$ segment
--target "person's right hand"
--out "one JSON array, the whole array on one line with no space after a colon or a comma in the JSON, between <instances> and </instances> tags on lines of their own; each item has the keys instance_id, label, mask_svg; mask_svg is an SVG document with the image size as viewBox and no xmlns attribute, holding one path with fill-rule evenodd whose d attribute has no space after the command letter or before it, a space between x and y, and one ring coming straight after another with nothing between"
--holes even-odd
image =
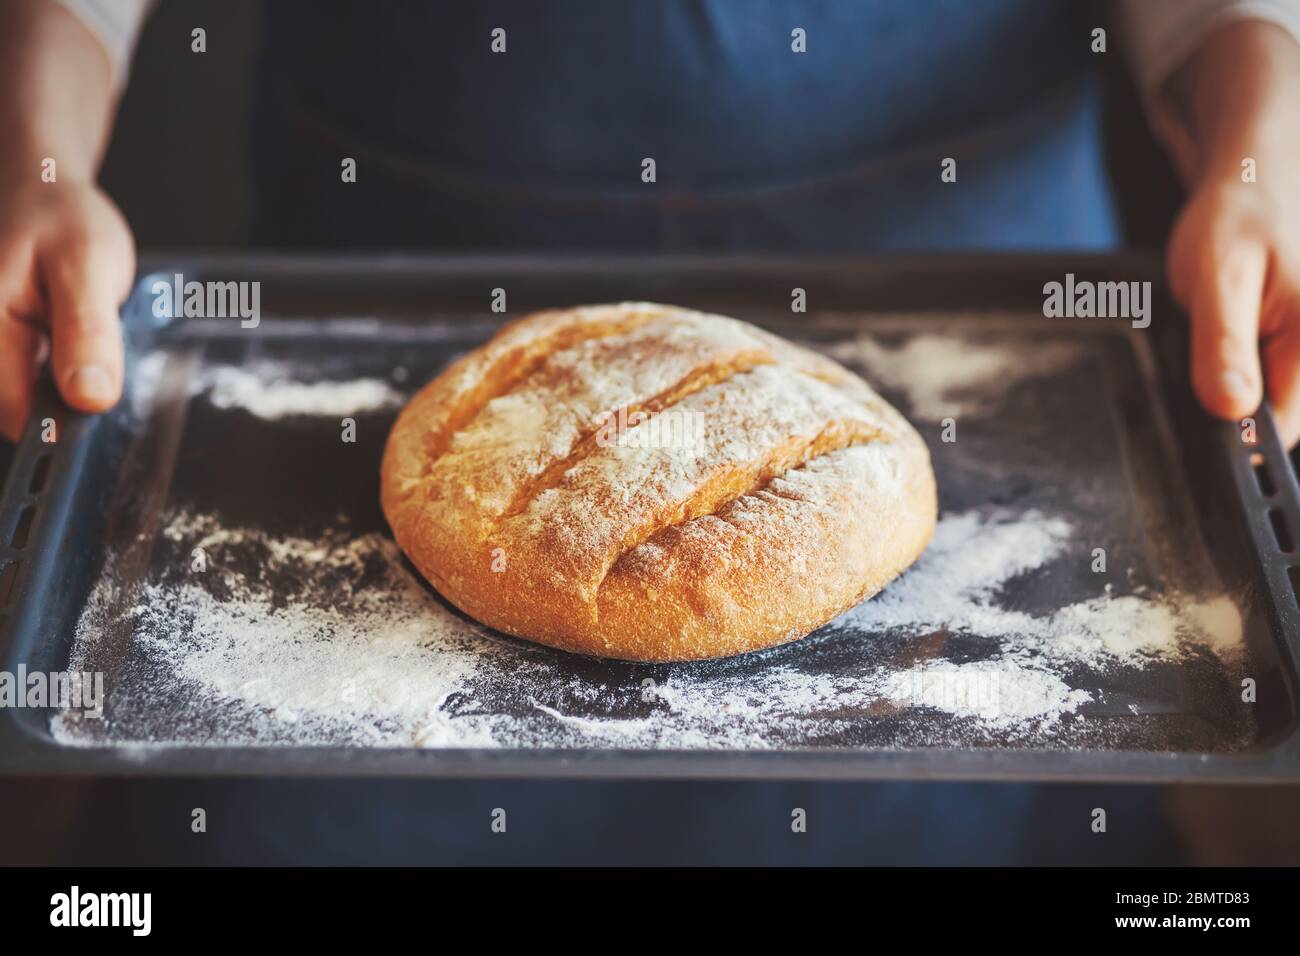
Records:
<instances>
[{"instance_id":1,"label":"person's right hand","mask_svg":"<svg viewBox=\"0 0 1300 956\"><path fill-rule=\"evenodd\" d=\"M105 411L119 399L123 384L123 352L118 311L129 290L135 268L133 237L124 218L109 198L93 183L72 181L42 182L39 162L17 174L10 172L0 179L0 435L17 440L29 413L34 382L46 355L51 356L55 383L70 407L87 412Z\"/></svg>"}]
</instances>

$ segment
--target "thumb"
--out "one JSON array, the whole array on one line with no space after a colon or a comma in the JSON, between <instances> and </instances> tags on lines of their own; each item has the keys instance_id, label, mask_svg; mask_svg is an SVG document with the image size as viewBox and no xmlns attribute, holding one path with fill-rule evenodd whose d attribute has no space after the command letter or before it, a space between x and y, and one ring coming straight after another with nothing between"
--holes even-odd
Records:
<instances>
[{"instance_id":1,"label":"thumb","mask_svg":"<svg viewBox=\"0 0 1300 956\"><path fill-rule=\"evenodd\" d=\"M1219 243L1207 243L1196 255L1190 269L1170 264L1176 293L1190 313L1191 331L1191 378L1198 399L1211 414L1224 419L1237 419L1251 414L1261 402L1263 390L1259 350L1260 314L1269 257L1265 244L1246 236Z\"/></svg>"},{"instance_id":2,"label":"thumb","mask_svg":"<svg viewBox=\"0 0 1300 956\"><path fill-rule=\"evenodd\" d=\"M119 399L123 382L123 351L118 310L129 289L133 268L133 254L128 241L125 254L112 234L96 237L85 235L70 240L64 236L44 246L39 254L49 302L54 378L63 397L72 407L89 412L105 411Z\"/></svg>"}]
</instances>

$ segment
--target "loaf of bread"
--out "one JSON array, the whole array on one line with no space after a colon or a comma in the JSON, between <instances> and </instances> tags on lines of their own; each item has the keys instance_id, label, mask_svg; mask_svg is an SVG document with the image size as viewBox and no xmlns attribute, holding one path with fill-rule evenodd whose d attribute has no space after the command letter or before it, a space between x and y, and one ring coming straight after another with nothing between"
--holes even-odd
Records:
<instances>
[{"instance_id":1,"label":"loaf of bread","mask_svg":"<svg viewBox=\"0 0 1300 956\"><path fill-rule=\"evenodd\" d=\"M631 303L542 312L505 325L488 343L458 359L410 400L391 431L382 466L382 504L399 546L439 592L463 611L497 630L572 652L639 661L681 661L735 655L800 638L885 586L921 555L936 521L936 491L927 448L910 425L859 378L834 362L742 321L654 304Z\"/></svg>"}]
</instances>

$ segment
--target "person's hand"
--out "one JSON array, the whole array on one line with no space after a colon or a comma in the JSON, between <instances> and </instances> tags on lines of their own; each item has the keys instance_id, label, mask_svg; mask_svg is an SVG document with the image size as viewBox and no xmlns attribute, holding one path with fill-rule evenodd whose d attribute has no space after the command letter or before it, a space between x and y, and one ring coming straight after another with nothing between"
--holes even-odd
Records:
<instances>
[{"instance_id":1,"label":"person's hand","mask_svg":"<svg viewBox=\"0 0 1300 956\"><path fill-rule=\"evenodd\" d=\"M111 60L97 39L64 4L35 0L0 0L0 437L17 438L28 415L38 366L50 352L57 387L71 407L90 412L105 410L117 400L122 388L122 351L117 311L135 271L132 234L117 209L94 184L116 99Z\"/></svg>"},{"instance_id":2,"label":"person's hand","mask_svg":"<svg viewBox=\"0 0 1300 956\"><path fill-rule=\"evenodd\" d=\"M27 417L37 371L48 353L56 386L71 408L94 413L111 407L120 396L123 382L123 351L117 310L128 293L135 267L133 241L128 225L113 203L94 184L73 182L42 183L39 164L26 171L27 183L18 185L24 174L8 173L10 192L0 194L0 433L16 440Z\"/></svg>"},{"instance_id":3,"label":"person's hand","mask_svg":"<svg viewBox=\"0 0 1300 956\"><path fill-rule=\"evenodd\" d=\"M1238 420L1251 415L1267 393L1287 447L1300 440L1300 107L1300 44L1275 26L1249 20L1218 31L1191 60L1177 79L1175 92L1181 96L1181 119L1162 130L1189 188L1189 199L1173 231L1168 248L1167 269L1172 292L1191 317L1191 377L1198 399L1216 417Z\"/></svg>"},{"instance_id":4,"label":"person's hand","mask_svg":"<svg viewBox=\"0 0 1300 956\"><path fill-rule=\"evenodd\" d=\"M1280 190L1265 182L1243 183L1238 176L1225 182L1203 182L1193 193L1172 234L1167 263L1172 292L1191 316L1192 380L1196 393L1209 412L1226 420L1248 417L1260 404L1265 383L1282 436L1289 448L1300 438L1300 168L1288 189Z\"/></svg>"}]
</instances>

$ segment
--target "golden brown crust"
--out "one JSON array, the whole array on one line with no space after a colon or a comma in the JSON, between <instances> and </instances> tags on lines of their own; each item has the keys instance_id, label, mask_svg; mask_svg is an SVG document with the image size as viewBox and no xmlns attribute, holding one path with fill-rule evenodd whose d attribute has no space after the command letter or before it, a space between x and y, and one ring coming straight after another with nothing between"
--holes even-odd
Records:
<instances>
[{"instance_id":1,"label":"golden brown crust","mask_svg":"<svg viewBox=\"0 0 1300 956\"><path fill-rule=\"evenodd\" d=\"M742 322L660 305L632 303L539 313L506 325L489 343L457 360L410 401L391 432L382 465L382 503L397 542L435 587L462 610L498 630L571 651L632 660L669 661L719 657L767 647L803 636L879 589L920 556L934 528L937 497L927 449L910 425L862 381L832 361Z\"/></svg>"}]
</instances>

